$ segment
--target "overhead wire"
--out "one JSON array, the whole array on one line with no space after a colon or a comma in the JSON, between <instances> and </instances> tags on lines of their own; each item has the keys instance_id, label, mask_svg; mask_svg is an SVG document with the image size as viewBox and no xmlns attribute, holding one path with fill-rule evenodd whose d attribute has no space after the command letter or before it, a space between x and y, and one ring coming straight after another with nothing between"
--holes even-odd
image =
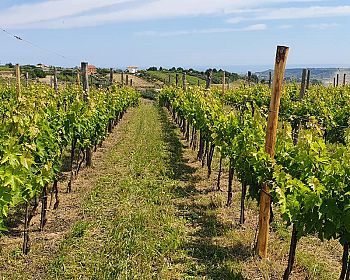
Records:
<instances>
[{"instance_id":1,"label":"overhead wire","mask_svg":"<svg viewBox=\"0 0 350 280\"><path fill-rule=\"evenodd\" d=\"M0 26L0 30L9 36L19 41L25 42L33 47L49 53L55 54L55 55L72 62L76 62L75 60L71 58L56 51L52 50L39 46L39 45L32 42L10 32L4 28Z\"/></svg>"}]
</instances>

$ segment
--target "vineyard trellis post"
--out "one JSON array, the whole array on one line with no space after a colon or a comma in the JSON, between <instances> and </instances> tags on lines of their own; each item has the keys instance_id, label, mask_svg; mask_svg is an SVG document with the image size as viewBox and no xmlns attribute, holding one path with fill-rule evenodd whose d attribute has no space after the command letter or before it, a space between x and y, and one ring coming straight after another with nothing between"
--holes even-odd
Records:
<instances>
[{"instance_id":1,"label":"vineyard trellis post","mask_svg":"<svg viewBox=\"0 0 350 280\"><path fill-rule=\"evenodd\" d=\"M109 81L110 85L113 85L113 68L110 68L110 75L109 79L110 77Z\"/></svg>"},{"instance_id":2,"label":"vineyard trellis post","mask_svg":"<svg viewBox=\"0 0 350 280\"><path fill-rule=\"evenodd\" d=\"M334 77L333 84L334 87L336 87L336 77Z\"/></svg>"},{"instance_id":3,"label":"vineyard trellis post","mask_svg":"<svg viewBox=\"0 0 350 280\"><path fill-rule=\"evenodd\" d=\"M18 64L17 63L15 68L16 82L16 94L18 99L21 95L21 83L20 78L21 74L20 69L20 65Z\"/></svg>"},{"instance_id":4,"label":"vineyard trellis post","mask_svg":"<svg viewBox=\"0 0 350 280\"><path fill-rule=\"evenodd\" d=\"M271 88L272 78L272 74L270 70L269 75L269 88Z\"/></svg>"},{"instance_id":5,"label":"vineyard trellis post","mask_svg":"<svg viewBox=\"0 0 350 280\"><path fill-rule=\"evenodd\" d=\"M251 71L248 71L248 75L247 78L248 82L248 86L252 85L251 84L251 78L252 74Z\"/></svg>"},{"instance_id":6,"label":"vineyard trellis post","mask_svg":"<svg viewBox=\"0 0 350 280\"><path fill-rule=\"evenodd\" d=\"M348 74L344 73L343 80L343 86L347 85L346 84L346 75Z\"/></svg>"},{"instance_id":7,"label":"vineyard trellis post","mask_svg":"<svg viewBox=\"0 0 350 280\"><path fill-rule=\"evenodd\" d=\"M223 71L222 84L222 93L225 94L226 82L226 73L227 72Z\"/></svg>"},{"instance_id":8,"label":"vineyard trellis post","mask_svg":"<svg viewBox=\"0 0 350 280\"><path fill-rule=\"evenodd\" d=\"M187 87L186 73L184 72L182 76L183 90L186 91Z\"/></svg>"},{"instance_id":9,"label":"vineyard trellis post","mask_svg":"<svg viewBox=\"0 0 350 280\"><path fill-rule=\"evenodd\" d=\"M308 68L307 73L306 88L308 90L310 86L311 72L310 68L309 70Z\"/></svg>"},{"instance_id":10,"label":"vineyard trellis post","mask_svg":"<svg viewBox=\"0 0 350 280\"><path fill-rule=\"evenodd\" d=\"M129 75L127 73L126 78L126 86L129 86Z\"/></svg>"},{"instance_id":11,"label":"vineyard trellis post","mask_svg":"<svg viewBox=\"0 0 350 280\"><path fill-rule=\"evenodd\" d=\"M283 46L278 46L276 54L274 77L272 89L272 93L269 112L266 136L265 150L273 159L275 154L275 148L277 132L279 110L284 76L287 59L289 51L289 47ZM267 253L269 234L269 223L270 219L271 199L269 186L267 182L265 182L262 187L260 198L259 227L256 251L261 258L267 258Z\"/></svg>"},{"instance_id":12,"label":"vineyard trellis post","mask_svg":"<svg viewBox=\"0 0 350 280\"><path fill-rule=\"evenodd\" d=\"M54 77L53 79L54 89L57 94L58 91L58 81L57 74L57 70L58 69L54 68Z\"/></svg>"},{"instance_id":13,"label":"vineyard trellis post","mask_svg":"<svg viewBox=\"0 0 350 280\"><path fill-rule=\"evenodd\" d=\"M133 84L133 79L130 79L130 85L132 88Z\"/></svg>"},{"instance_id":14,"label":"vineyard trellis post","mask_svg":"<svg viewBox=\"0 0 350 280\"><path fill-rule=\"evenodd\" d=\"M206 89L210 89L212 81L212 76L213 72L211 68L207 73L206 88Z\"/></svg>"},{"instance_id":15,"label":"vineyard trellis post","mask_svg":"<svg viewBox=\"0 0 350 280\"><path fill-rule=\"evenodd\" d=\"M29 81L29 73L27 72L26 71L25 76L26 87L28 87Z\"/></svg>"},{"instance_id":16,"label":"vineyard trellis post","mask_svg":"<svg viewBox=\"0 0 350 280\"><path fill-rule=\"evenodd\" d=\"M89 106L89 89L88 70L88 63L86 62L82 62L81 64L81 68L83 83L84 100ZM86 166L90 167L91 165L92 167L92 151L90 147L86 148Z\"/></svg>"},{"instance_id":17,"label":"vineyard trellis post","mask_svg":"<svg viewBox=\"0 0 350 280\"><path fill-rule=\"evenodd\" d=\"M305 93L307 86L307 69L303 69L302 72L302 79L301 84L300 95L300 99L303 99L305 95Z\"/></svg>"},{"instance_id":18,"label":"vineyard trellis post","mask_svg":"<svg viewBox=\"0 0 350 280\"><path fill-rule=\"evenodd\" d=\"M338 88L339 84L339 72L336 77L336 85Z\"/></svg>"},{"instance_id":19,"label":"vineyard trellis post","mask_svg":"<svg viewBox=\"0 0 350 280\"><path fill-rule=\"evenodd\" d=\"M124 86L124 72L122 72L121 75L121 86Z\"/></svg>"},{"instance_id":20,"label":"vineyard trellis post","mask_svg":"<svg viewBox=\"0 0 350 280\"><path fill-rule=\"evenodd\" d=\"M77 73L77 84L79 87L81 82L80 81L80 72L78 68Z\"/></svg>"}]
</instances>

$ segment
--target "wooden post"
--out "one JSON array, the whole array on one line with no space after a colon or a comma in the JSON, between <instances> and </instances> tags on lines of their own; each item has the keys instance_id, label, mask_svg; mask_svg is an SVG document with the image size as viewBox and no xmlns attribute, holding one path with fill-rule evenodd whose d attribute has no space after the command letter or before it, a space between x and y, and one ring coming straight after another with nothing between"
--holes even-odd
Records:
<instances>
[{"instance_id":1,"label":"wooden post","mask_svg":"<svg viewBox=\"0 0 350 280\"><path fill-rule=\"evenodd\" d=\"M176 88L178 86L179 82L179 75L180 74L176 73Z\"/></svg>"},{"instance_id":2,"label":"wooden post","mask_svg":"<svg viewBox=\"0 0 350 280\"><path fill-rule=\"evenodd\" d=\"M126 75L126 86L129 86L129 75Z\"/></svg>"},{"instance_id":3,"label":"wooden post","mask_svg":"<svg viewBox=\"0 0 350 280\"><path fill-rule=\"evenodd\" d=\"M227 72L223 71L222 84L222 94L225 94L226 80L226 73Z\"/></svg>"},{"instance_id":4,"label":"wooden post","mask_svg":"<svg viewBox=\"0 0 350 280\"><path fill-rule=\"evenodd\" d=\"M182 77L183 89L185 92L187 90L187 86L186 73L183 73Z\"/></svg>"},{"instance_id":5,"label":"wooden post","mask_svg":"<svg viewBox=\"0 0 350 280\"><path fill-rule=\"evenodd\" d=\"M21 95L21 86L20 75L21 77L20 69L20 65L18 64L17 63L15 68L16 80L16 90L17 100Z\"/></svg>"},{"instance_id":6,"label":"wooden post","mask_svg":"<svg viewBox=\"0 0 350 280\"><path fill-rule=\"evenodd\" d=\"M338 88L339 84L339 74L337 74L336 79L336 85Z\"/></svg>"},{"instance_id":7,"label":"wooden post","mask_svg":"<svg viewBox=\"0 0 350 280\"><path fill-rule=\"evenodd\" d=\"M78 68L77 73L77 84L79 87L81 82L80 81L80 72Z\"/></svg>"},{"instance_id":8,"label":"wooden post","mask_svg":"<svg viewBox=\"0 0 350 280\"><path fill-rule=\"evenodd\" d=\"M199 88L200 86L200 80L198 78L197 85Z\"/></svg>"},{"instance_id":9,"label":"wooden post","mask_svg":"<svg viewBox=\"0 0 350 280\"><path fill-rule=\"evenodd\" d=\"M210 89L212 81L212 77L213 71L211 70L207 73L206 88L206 89Z\"/></svg>"},{"instance_id":10,"label":"wooden post","mask_svg":"<svg viewBox=\"0 0 350 280\"><path fill-rule=\"evenodd\" d=\"M28 87L29 83L29 74L27 71L25 75L26 87Z\"/></svg>"},{"instance_id":11,"label":"wooden post","mask_svg":"<svg viewBox=\"0 0 350 280\"><path fill-rule=\"evenodd\" d=\"M310 86L311 72L308 68L307 73L306 89L308 90Z\"/></svg>"},{"instance_id":12,"label":"wooden post","mask_svg":"<svg viewBox=\"0 0 350 280\"><path fill-rule=\"evenodd\" d=\"M89 105L89 89L88 70L88 63L86 62L82 62L81 65L82 80L83 86L83 92L84 90L83 97L85 102ZM86 166L88 166L88 167L92 166L92 151L90 147L88 148L86 148Z\"/></svg>"},{"instance_id":13,"label":"wooden post","mask_svg":"<svg viewBox=\"0 0 350 280\"><path fill-rule=\"evenodd\" d=\"M122 72L121 75L121 85L124 86L124 72Z\"/></svg>"},{"instance_id":14,"label":"wooden post","mask_svg":"<svg viewBox=\"0 0 350 280\"><path fill-rule=\"evenodd\" d=\"M346 75L348 74L344 73L343 80L343 86L347 85L346 84Z\"/></svg>"},{"instance_id":15,"label":"wooden post","mask_svg":"<svg viewBox=\"0 0 350 280\"><path fill-rule=\"evenodd\" d=\"M269 75L269 88L271 88L272 80L272 73L270 70Z\"/></svg>"},{"instance_id":16,"label":"wooden post","mask_svg":"<svg viewBox=\"0 0 350 280\"><path fill-rule=\"evenodd\" d=\"M303 99L305 95L306 87L307 71L307 69L303 69L302 72L302 79L300 93L300 99Z\"/></svg>"},{"instance_id":17,"label":"wooden post","mask_svg":"<svg viewBox=\"0 0 350 280\"><path fill-rule=\"evenodd\" d=\"M57 94L58 91L58 83L57 74L57 70L58 69L54 68L54 76L53 81L54 89Z\"/></svg>"},{"instance_id":18,"label":"wooden post","mask_svg":"<svg viewBox=\"0 0 350 280\"><path fill-rule=\"evenodd\" d=\"M130 79L130 85L132 88L133 84L133 79Z\"/></svg>"},{"instance_id":19,"label":"wooden post","mask_svg":"<svg viewBox=\"0 0 350 280\"><path fill-rule=\"evenodd\" d=\"M336 87L336 77L334 77L333 86Z\"/></svg>"},{"instance_id":20,"label":"wooden post","mask_svg":"<svg viewBox=\"0 0 350 280\"><path fill-rule=\"evenodd\" d=\"M110 85L113 85L113 68L110 68L110 74L109 81Z\"/></svg>"},{"instance_id":21,"label":"wooden post","mask_svg":"<svg viewBox=\"0 0 350 280\"><path fill-rule=\"evenodd\" d=\"M249 87L251 83L251 78L252 74L251 71L248 71L248 83Z\"/></svg>"},{"instance_id":22,"label":"wooden post","mask_svg":"<svg viewBox=\"0 0 350 280\"><path fill-rule=\"evenodd\" d=\"M274 76L268 121L267 128L265 150L273 159L274 157L278 122L278 118L283 81L289 48L284 46L278 46L276 56ZM260 196L259 228L257 246L257 254L262 258L267 258L267 253L269 234L269 223L270 217L271 197L269 193L270 192L268 183L264 183L262 189Z\"/></svg>"}]
</instances>

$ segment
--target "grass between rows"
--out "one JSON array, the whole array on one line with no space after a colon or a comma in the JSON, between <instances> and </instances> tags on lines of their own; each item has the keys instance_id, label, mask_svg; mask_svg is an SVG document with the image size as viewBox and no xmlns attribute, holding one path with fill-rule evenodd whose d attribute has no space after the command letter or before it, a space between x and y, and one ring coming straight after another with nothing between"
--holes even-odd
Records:
<instances>
[{"instance_id":1,"label":"grass between rows","mask_svg":"<svg viewBox=\"0 0 350 280\"><path fill-rule=\"evenodd\" d=\"M254 279L281 279L287 260L290 232L278 218L272 226L270 246L270 260L261 261L254 255L253 244L256 232L257 214L256 202L247 200L247 220L244 226L238 226L240 191L239 183L235 182L235 193L232 208L225 208L226 193L213 191L216 181L215 174L207 181L206 172L195 159L195 152L185 148L184 143L179 140L179 132L169 120L166 112L153 103L144 101L139 108L134 109L129 120L121 124L120 130L122 136L103 163L104 169L95 187L84 206L84 219L74 225L69 234L61 245L60 253L50 264L48 274L53 279ZM290 279L336 279L339 272L339 248L333 243L322 243L313 237L303 238L298 246L296 266ZM222 189L226 189L227 172L225 172ZM217 170L217 159L213 166Z\"/></svg>"}]
</instances>

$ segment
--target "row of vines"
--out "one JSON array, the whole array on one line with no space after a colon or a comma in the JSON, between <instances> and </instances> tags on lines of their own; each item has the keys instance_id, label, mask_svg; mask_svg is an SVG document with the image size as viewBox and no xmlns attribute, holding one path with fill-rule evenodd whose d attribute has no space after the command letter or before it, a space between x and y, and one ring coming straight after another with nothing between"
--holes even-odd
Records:
<instances>
[{"instance_id":1,"label":"row of vines","mask_svg":"<svg viewBox=\"0 0 350 280\"><path fill-rule=\"evenodd\" d=\"M273 160L265 151L265 140L271 92L268 86L257 85L250 87L242 87L224 92L214 89L208 90L198 87L193 87L186 90L174 87L163 88L158 100L169 109L194 149L198 148L198 159L208 166L208 176L210 176L213 157L215 152L219 153L220 167L217 187L220 188L220 182L222 159L226 157L229 161L228 207L232 202L232 183L234 175L242 183L241 215L240 222L244 223L244 203L247 194L258 201L264 183L268 183L271 189L270 194L274 207L288 226L293 225L289 262L283 278L287 280L292 270L297 242L302 236L316 235L322 240L337 239L344 248L342 269L340 279L349 279L350 269L348 254L350 239L350 133L349 127L350 109L350 86L336 88L315 86L307 90L306 95L301 98L299 85L286 85L283 90L280 108L280 120L278 126L275 156Z\"/></svg>"},{"instance_id":2,"label":"row of vines","mask_svg":"<svg viewBox=\"0 0 350 280\"><path fill-rule=\"evenodd\" d=\"M22 94L18 96L15 85L11 83L0 83L0 114L2 119L0 129L0 231L7 231L4 221L11 208L26 203L25 235L28 230L28 226L38 204L37 198L42 198L42 206L41 229L46 221L45 214L47 207L47 194L49 190L55 197L54 209L58 207L59 202L57 184L61 174L63 163L67 157L71 177L66 190L71 191L73 173L77 173L84 162L91 161L91 151L100 144L123 115L128 107L136 105L139 100L139 93L131 88L120 88L114 85L107 89L90 89L87 100L86 95L80 86L67 87L56 90L42 84L30 84L22 89ZM28 209L29 202L35 200L34 209ZM28 251L28 246L24 245L24 252ZM77 158L77 164L73 167L73 162Z\"/></svg>"}]
</instances>

